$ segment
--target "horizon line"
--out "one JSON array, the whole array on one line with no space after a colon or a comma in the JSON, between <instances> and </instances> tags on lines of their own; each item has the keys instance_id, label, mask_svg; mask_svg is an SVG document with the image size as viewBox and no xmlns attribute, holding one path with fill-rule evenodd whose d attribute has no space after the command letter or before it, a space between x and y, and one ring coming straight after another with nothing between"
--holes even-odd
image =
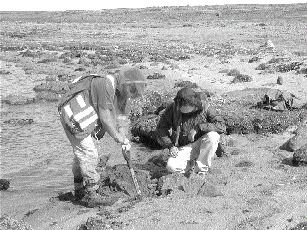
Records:
<instances>
[{"instance_id":1,"label":"horizon line","mask_svg":"<svg viewBox=\"0 0 307 230\"><path fill-rule=\"evenodd\" d=\"M0 12L55 12L76 11L94 11L111 10L132 9L137 9L158 8L162 8L183 7L201 7L212 6L210 7L219 6L231 6L235 5L240 6L264 6L273 5L271 6L278 5L294 5L307 4L307 0L306 2L285 3L245 3L247 4L241 3L234 3L214 4L193 5L188 4L186 5L166 5L156 6L136 7L115 7L95 9L55 9L57 10L50 9L52 10L44 9L34 9L28 10L10 9L0 10Z\"/></svg>"}]
</instances>

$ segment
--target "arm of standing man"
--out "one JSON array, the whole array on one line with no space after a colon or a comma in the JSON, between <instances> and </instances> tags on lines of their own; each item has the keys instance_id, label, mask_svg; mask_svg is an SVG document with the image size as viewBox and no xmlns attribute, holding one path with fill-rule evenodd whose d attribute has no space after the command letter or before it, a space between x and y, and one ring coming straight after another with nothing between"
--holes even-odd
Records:
<instances>
[{"instance_id":1,"label":"arm of standing man","mask_svg":"<svg viewBox=\"0 0 307 230\"><path fill-rule=\"evenodd\" d=\"M103 127L116 142L123 144L128 144L129 140L124 135L117 131L116 126L116 118L114 117L115 113L114 102L115 90L109 80L104 78L94 78L91 86L92 100L94 105L98 111L98 115L99 119L103 126Z\"/></svg>"}]
</instances>

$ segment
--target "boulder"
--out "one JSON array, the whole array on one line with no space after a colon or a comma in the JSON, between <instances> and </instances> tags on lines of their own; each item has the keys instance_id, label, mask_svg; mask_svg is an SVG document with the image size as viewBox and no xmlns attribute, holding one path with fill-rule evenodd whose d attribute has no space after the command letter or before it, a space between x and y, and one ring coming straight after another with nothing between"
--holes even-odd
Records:
<instances>
[{"instance_id":1,"label":"boulder","mask_svg":"<svg viewBox=\"0 0 307 230\"><path fill-rule=\"evenodd\" d=\"M295 134L295 136L294 136L287 141L281 148L285 150L293 152L294 151L298 150L302 147L307 144L307 124L300 124L300 125L296 131L294 132Z\"/></svg>"},{"instance_id":2,"label":"boulder","mask_svg":"<svg viewBox=\"0 0 307 230\"><path fill-rule=\"evenodd\" d=\"M282 85L283 83L283 78L280 76L278 76L277 80L277 84Z\"/></svg>"},{"instance_id":3,"label":"boulder","mask_svg":"<svg viewBox=\"0 0 307 230\"><path fill-rule=\"evenodd\" d=\"M299 166L303 165L307 165L307 144L306 144L299 149L294 151L293 158L292 163L293 161L293 165Z\"/></svg>"},{"instance_id":4,"label":"boulder","mask_svg":"<svg viewBox=\"0 0 307 230\"><path fill-rule=\"evenodd\" d=\"M2 99L3 102L10 105L22 105L34 103L35 99L36 98L32 98L24 96L18 95L13 95L11 94L7 96Z\"/></svg>"},{"instance_id":5,"label":"boulder","mask_svg":"<svg viewBox=\"0 0 307 230\"><path fill-rule=\"evenodd\" d=\"M10 181L6 179L0 179L0 191L3 190L7 190L10 186Z\"/></svg>"}]
</instances>

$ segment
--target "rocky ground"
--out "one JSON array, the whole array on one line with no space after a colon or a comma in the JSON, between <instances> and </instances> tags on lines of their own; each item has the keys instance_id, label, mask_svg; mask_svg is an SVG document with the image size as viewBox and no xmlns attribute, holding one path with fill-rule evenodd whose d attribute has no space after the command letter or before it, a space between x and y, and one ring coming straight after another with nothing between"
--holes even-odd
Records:
<instances>
[{"instance_id":1,"label":"rocky ground","mask_svg":"<svg viewBox=\"0 0 307 230\"><path fill-rule=\"evenodd\" d=\"M51 199L48 203L15 216L16 220L6 215L0 218L0 227L5 229L199 229L306 229L307 224L306 135L307 72L306 23L307 4L285 6L255 6L175 7L139 9L132 10L126 9L93 12L79 11L26 13L1 13L0 74L11 78L22 77L31 88L24 94L16 89L16 93L4 97L1 101L15 107L21 104L56 101L68 90L72 80L81 75L92 73L115 73L120 66L128 64L139 67L148 80L148 88L144 100L134 101L131 115L133 140L133 161L144 197L141 201L134 198L135 192L131 178L122 156L116 154L102 161L100 168L106 163L108 169L102 175L100 193L117 198L112 206L88 209L72 201L70 192ZM160 150L155 141L154 128L161 111L172 99L180 87L188 85L203 93L203 98L217 108L227 122L227 134L223 138L224 153L214 161L212 169L203 179L193 175L188 179L179 175L168 175L165 169L166 151ZM270 88L288 91L295 96L295 109L283 112L269 111L255 107ZM6 123L31 125L31 119L18 120L10 119ZM113 141L106 137L102 144L108 144Z\"/></svg>"}]
</instances>

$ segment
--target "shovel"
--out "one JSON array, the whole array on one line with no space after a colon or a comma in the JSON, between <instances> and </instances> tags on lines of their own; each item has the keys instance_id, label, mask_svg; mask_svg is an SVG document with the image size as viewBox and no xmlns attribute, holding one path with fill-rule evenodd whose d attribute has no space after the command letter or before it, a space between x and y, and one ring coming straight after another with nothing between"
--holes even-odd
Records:
<instances>
[{"instance_id":1,"label":"shovel","mask_svg":"<svg viewBox=\"0 0 307 230\"><path fill-rule=\"evenodd\" d=\"M129 149L130 145L128 148L126 146L122 146L122 153L124 157L124 158L126 161L131 174L132 179L136 189L137 197L138 198L140 199L141 197L141 191L136 177L135 172L132 165L131 159L130 148Z\"/></svg>"}]
</instances>

